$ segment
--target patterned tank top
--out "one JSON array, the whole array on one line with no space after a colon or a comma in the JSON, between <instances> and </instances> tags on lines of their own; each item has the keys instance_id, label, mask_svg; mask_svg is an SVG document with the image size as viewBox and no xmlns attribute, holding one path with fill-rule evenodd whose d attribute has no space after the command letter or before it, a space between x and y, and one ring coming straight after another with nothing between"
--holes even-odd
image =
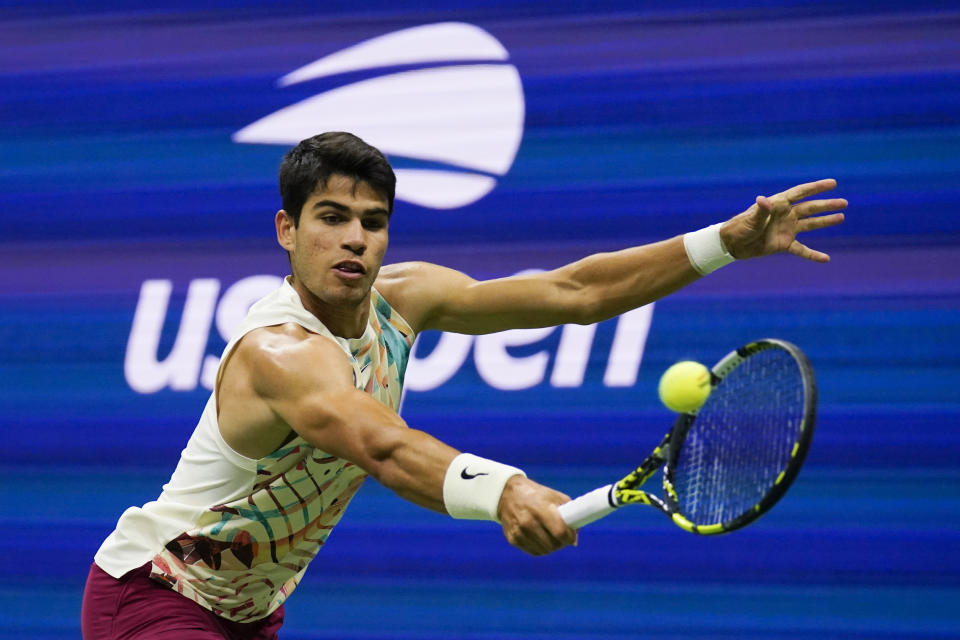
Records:
<instances>
[{"instance_id":1,"label":"patterned tank top","mask_svg":"<svg viewBox=\"0 0 960 640\"><path fill-rule=\"evenodd\" d=\"M125 512L113 534L105 541L96 558L97 564L116 577L150 560L152 577L224 618L243 623L262 618L276 610L296 587L308 566L325 542L367 474L356 465L316 449L299 436L262 459L253 460L236 453L222 440L217 423L216 402L213 393L177 468L158 500ZM354 340L335 337L314 316L305 310L288 280L280 288L252 307L238 334L225 348L222 363L242 336L256 328L294 322L339 344L350 360L356 386L395 411L399 409L404 373L414 335L409 326L374 289L368 325L363 336Z\"/></svg>"}]
</instances>

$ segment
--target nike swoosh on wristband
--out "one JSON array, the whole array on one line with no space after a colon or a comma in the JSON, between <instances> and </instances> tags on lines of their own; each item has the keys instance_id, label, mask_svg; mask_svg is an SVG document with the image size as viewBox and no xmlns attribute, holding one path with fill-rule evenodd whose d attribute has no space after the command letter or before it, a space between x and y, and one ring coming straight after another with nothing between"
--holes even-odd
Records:
<instances>
[{"instance_id":1,"label":"nike swoosh on wristband","mask_svg":"<svg viewBox=\"0 0 960 640\"><path fill-rule=\"evenodd\" d=\"M479 476L488 475L490 473L482 472L474 474L469 474L466 468L461 471L461 478L467 480L473 479Z\"/></svg>"}]
</instances>

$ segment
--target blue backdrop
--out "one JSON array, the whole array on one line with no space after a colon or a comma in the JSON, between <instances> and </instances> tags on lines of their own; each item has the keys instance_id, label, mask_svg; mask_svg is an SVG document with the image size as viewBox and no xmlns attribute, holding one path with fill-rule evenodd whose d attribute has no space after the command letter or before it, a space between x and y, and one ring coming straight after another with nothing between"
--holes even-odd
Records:
<instances>
[{"instance_id":1,"label":"blue backdrop","mask_svg":"<svg viewBox=\"0 0 960 640\"><path fill-rule=\"evenodd\" d=\"M628 471L657 442L672 418L656 401L656 380L667 365L684 357L711 363L742 342L769 335L794 341L809 354L821 385L821 414L808 464L784 501L750 528L718 539L689 536L649 509L619 513L584 530L579 547L537 560L508 547L495 524L458 522L408 505L370 480L289 603L284 638L551 638L659 637L960 638L960 215L960 10L945 2L758 2L675 3L421 2L415 10L376 0L363 3L166 2L132 10L125 2L0 2L0 422L2 429L0 624L8 638L78 638L80 590L93 554L124 508L153 499L169 475L209 393L210 374L239 313L286 272L286 259L273 238L277 164L289 143L246 139L239 131L265 118L277 139L354 124L387 150L406 187L392 222L389 261L429 259L484 278L558 266L589 253L657 240L723 220L765 195L804 181L833 176L851 205L843 227L810 235L809 243L834 257L825 267L784 256L735 264L648 308L599 325L482 338L424 335L417 347L403 413L408 422L466 450L524 467L536 479L574 495ZM289 74L319 60L329 66L295 80Z\"/></svg>"}]
</instances>

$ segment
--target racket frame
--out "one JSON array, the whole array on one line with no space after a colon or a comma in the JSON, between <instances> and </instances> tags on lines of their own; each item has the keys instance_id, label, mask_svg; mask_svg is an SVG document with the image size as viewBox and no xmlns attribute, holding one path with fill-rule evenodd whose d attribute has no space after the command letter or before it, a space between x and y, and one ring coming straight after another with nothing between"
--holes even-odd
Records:
<instances>
[{"instance_id":1,"label":"racket frame","mask_svg":"<svg viewBox=\"0 0 960 640\"><path fill-rule=\"evenodd\" d=\"M711 370L711 387L715 388L737 367L754 354L773 348L779 348L790 354L800 370L804 395L804 410L798 435L791 452L790 460L777 477L773 486L754 506L730 520L722 523L693 523L682 513L674 484L674 471L686 436L696 419L697 411L680 414L659 445L638 468L611 486L609 499L611 506L618 507L628 504L645 504L656 508L671 518L676 525L689 532L700 535L717 535L738 529L750 523L769 510L786 492L798 474L811 444L815 423L817 403L817 389L812 367L807 357L796 345L783 340L768 338L752 342L728 353ZM638 488L663 466L663 498Z\"/></svg>"}]
</instances>

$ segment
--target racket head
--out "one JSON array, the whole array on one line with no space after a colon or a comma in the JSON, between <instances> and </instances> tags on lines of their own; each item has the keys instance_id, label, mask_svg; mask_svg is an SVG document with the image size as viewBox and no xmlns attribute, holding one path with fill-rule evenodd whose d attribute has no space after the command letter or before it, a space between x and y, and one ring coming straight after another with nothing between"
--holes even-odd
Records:
<instances>
[{"instance_id":1,"label":"racket head","mask_svg":"<svg viewBox=\"0 0 960 640\"><path fill-rule=\"evenodd\" d=\"M748 344L726 355L711 370L712 392L698 411L679 415L670 433L670 443L663 475L664 502L676 525L693 533L711 535L729 532L747 525L771 509L789 488L799 472L812 440L816 416L817 390L813 369L808 359L796 345L779 339L763 339Z\"/></svg>"}]
</instances>

